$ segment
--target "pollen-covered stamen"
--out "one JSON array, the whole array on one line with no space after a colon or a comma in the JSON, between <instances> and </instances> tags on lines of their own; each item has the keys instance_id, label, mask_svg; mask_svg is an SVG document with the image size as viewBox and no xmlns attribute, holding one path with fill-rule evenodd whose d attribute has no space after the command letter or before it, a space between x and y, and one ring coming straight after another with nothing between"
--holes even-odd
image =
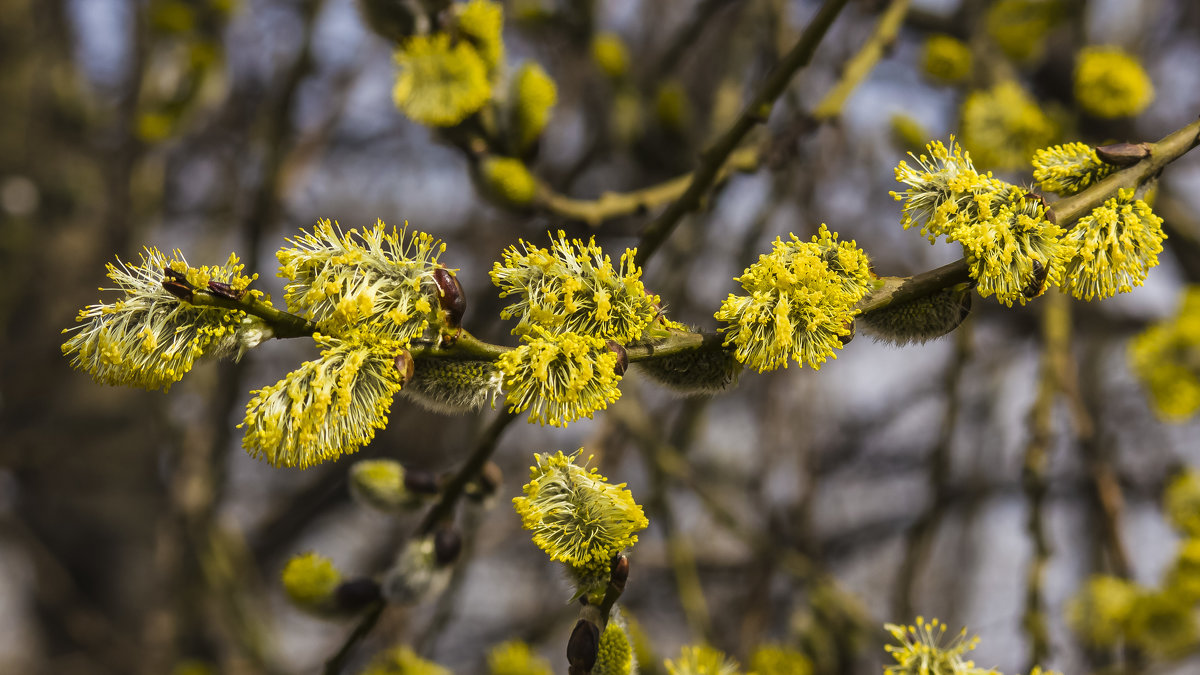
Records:
<instances>
[{"instance_id":1,"label":"pollen-covered stamen","mask_svg":"<svg viewBox=\"0 0 1200 675\"><path fill-rule=\"evenodd\" d=\"M1075 142L1036 150L1032 161L1034 168L1033 178L1043 190L1066 196L1075 194L1103 179L1117 169L1116 163L1103 161L1097 150L1083 143Z\"/></svg>"},{"instance_id":2,"label":"pollen-covered stamen","mask_svg":"<svg viewBox=\"0 0 1200 675\"><path fill-rule=\"evenodd\" d=\"M626 250L617 266L593 241L569 240L561 230L548 249L542 249L523 241L505 251L503 261L495 264L491 272L492 282L501 289L501 297L513 297L511 304L502 311L502 318L517 318L519 322L512 332L520 334L530 333L535 325L554 332L575 332L618 341L624 344L640 339L660 314L657 296L647 293L641 280L641 270L634 262L635 250ZM663 328L683 328L676 324L663 320Z\"/></svg>"},{"instance_id":3,"label":"pollen-covered stamen","mask_svg":"<svg viewBox=\"0 0 1200 675\"><path fill-rule=\"evenodd\" d=\"M65 330L71 336L62 346L63 353L72 356L72 366L90 373L97 381L108 384L137 386L149 389L165 389L183 377L201 356L225 356L235 350L245 314L239 311L191 305L192 288L205 287L209 281L218 281L240 290L246 289L255 277L242 275L243 267L232 254L225 265L191 268L178 250L169 256L154 248L146 248L137 265L120 261L107 265L107 275L116 285L111 290L123 294L116 302L89 305L75 319L81 325Z\"/></svg>"},{"instance_id":4,"label":"pollen-covered stamen","mask_svg":"<svg viewBox=\"0 0 1200 675\"><path fill-rule=\"evenodd\" d=\"M281 265L279 275L290 280L285 287L285 299L290 311L317 322L323 332L337 334L355 328L365 328L384 338L404 342L421 337L432 323L440 320L435 310L439 289L434 277L438 257L445 249L445 245L427 234L389 228L381 221L361 232L355 229L346 231L327 220L321 220L313 231L288 240L291 245L276 253Z\"/></svg>"},{"instance_id":5,"label":"pollen-covered stamen","mask_svg":"<svg viewBox=\"0 0 1200 675\"><path fill-rule=\"evenodd\" d=\"M574 333L553 334L535 325L534 332L523 337L525 344L502 355L496 363L504 376L510 412L530 411L528 421L560 427L585 416L590 418L596 410L603 409L620 397L619 382L621 377L617 372L618 356L600 338Z\"/></svg>"},{"instance_id":6,"label":"pollen-covered stamen","mask_svg":"<svg viewBox=\"0 0 1200 675\"><path fill-rule=\"evenodd\" d=\"M397 343L369 335L352 334L345 340L317 334L314 338L324 349L319 359L306 362L275 384L257 391L247 407L243 445L250 454L264 459L274 466L306 467L353 452L372 439L376 430L385 427L393 396L402 387L401 374L396 367Z\"/></svg>"},{"instance_id":7,"label":"pollen-covered stamen","mask_svg":"<svg viewBox=\"0 0 1200 675\"><path fill-rule=\"evenodd\" d=\"M727 324L724 344L731 347L738 361L761 372L784 366L791 360L817 368L844 345L844 339L851 335L855 304L869 291L871 280L866 255L852 242L841 242L822 225L810 242L802 242L793 235L788 243L777 239L770 254L764 255L738 279L747 295L729 295L715 316Z\"/></svg>"},{"instance_id":8,"label":"pollen-covered stamen","mask_svg":"<svg viewBox=\"0 0 1200 675\"><path fill-rule=\"evenodd\" d=\"M1162 221L1142 200L1134 200L1132 190L1121 189L1116 196L1081 219L1064 239L1068 249L1068 257L1063 288L1079 299L1105 298L1129 291L1143 283L1150 269L1157 265L1165 235L1162 230Z\"/></svg>"}]
</instances>

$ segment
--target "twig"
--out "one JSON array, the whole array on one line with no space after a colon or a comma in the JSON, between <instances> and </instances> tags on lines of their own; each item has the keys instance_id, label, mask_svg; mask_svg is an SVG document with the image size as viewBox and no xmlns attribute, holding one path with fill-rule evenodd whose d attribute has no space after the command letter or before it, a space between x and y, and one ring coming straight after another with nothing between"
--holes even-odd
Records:
<instances>
[{"instance_id":1,"label":"twig","mask_svg":"<svg viewBox=\"0 0 1200 675\"><path fill-rule=\"evenodd\" d=\"M1200 119L1183 127L1155 143L1149 144L1150 152L1148 157L1128 168L1117 172L1076 195L1053 202L1047 207L1047 217L1052 219L1060 226L1068 229L1080 218L1109 199L1120 189L1133 189L1156 177L1164 167L1200 144ZM969 266L965 258L950 263L932 271L910 277L882 277L881 286L858 303L858 308L865 314L888 306L917 299L969 279Z\"/></svg>"},{"instance_id":2,"label":"twig","mask_svg":"<svg viewBox=\"0 0 1200 675\"><path fill-rule=\"evenodd\" d=\"M893 605L893 614L897 617L908 617L916 614L913 599L913 589L917 572L926 561L946 508L950 493L949 476L953 436L959 413L963 371L970 358L972 333L969 323L960 327L955 334L955 350L954 359L944 377L944 388L947 406L939 438L929 460L929 482L933 495L929 505L909 531L903 560L900 567Z\"/></svg>"},{"instance_id":3,"label":"twig","mask_svg":"<svg viewBox=\"0 0 1200 675\"><path fill-rule=\"evenodd\" d=\"M642 232L635 263L642 266L655 253L684 215L698 207L703 197L716 180L727 159L751 129L765 120L773 103L786 88L797 71L809 63L816 49L847 0L827 0L807 27L795 45L772 72L760 90L743 110L732 126L710 147L702 153L700 162L685 192Z\"/></svg>"},{"instance_id":4,"label":"twig","mask_svg":"<svg viewBox=\"0 0 1200 675\"><path fill-rule=\"evenodd\" d=\"M1061 388L1060 376L1063 361L1069 358L1070 330L1069 297L1061 291L1052 291L1046 299L1042 321L1043 355L1037 395L1030 415L1031 437L1025 452L1022 475L1022 482L1029 504L1027 531L1034 549L1027 573L1027 585L1022 623L1030 641L1030 666L1043 661L1049 652L1048 618L1044 608L1043 590L1046 570L1051 554L1050 545L1045 528L1043 508L1047 491L1049 455L1053 432L1053 414L1055 395Z\"/></svg>"},{"instance_id":5,"label":"twig","mask_svg":"<svg viewBox=\"0 0 1200 675\"><path fill-rule=\"evenodd\" d=\"M338 675L341 671L355 646L363 640L375 626L387 604L381 600L370 605L358 623L338 650L326 663L323 671L324 675Z\"/></svg>"},{"instance_id":6,"label":"twig","mask_svg":"<svg viewBox=\"0 0 1200 675\"><path fill-rule=\"evenodd\" d=\"M689 173L656 185L630 192L605 192L593 200L576 199L560 194L544 183L539 183L533 204L557 215L581 221L594 227L608 220L625 216L639 214L677 199L684 194L694 175ZM760 153L757 147L747 147L732 153L719 170L714 182L719 183L735 172L748 172L757 169L760 163Z\"/></svg>"},{"instance_id":7,"label":"twig","mask_svg":"<svg viewBox=\"0 0 1200 675\"><path fill-rule=\"evenodd\" d=\"M416 536L421 537L432 534L438 525L450 516L468 484L477 477L492 455L504 430L518 415L506 410L498 414L483 432L471 454L459 469L441 488L437 502L425 514L415 532Z\"/></svg>"},{"instance_id":8,"label":"twig","mask_svg":"<svg viewBox=\"0 0 1200 675\"><path fill-rule=\"evenodd\" d=\"M839 115L846 101L855 88L865 79L883 55L885 50L895 39L903 23L912 0L893 0L879 20L871 36L858 52L846 63L841 77L837 83L813 110L811 114L814 120L825 121Z\"/></svg>"}]
</instances>

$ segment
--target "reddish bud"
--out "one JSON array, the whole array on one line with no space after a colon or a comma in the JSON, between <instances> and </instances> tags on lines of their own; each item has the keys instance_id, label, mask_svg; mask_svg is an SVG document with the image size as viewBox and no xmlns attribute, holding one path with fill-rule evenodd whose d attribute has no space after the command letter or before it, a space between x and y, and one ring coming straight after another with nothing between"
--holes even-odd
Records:
<instances>
[{"instance_id":1,"label":"reddish bud","mask_svg":"<svg viewBox=\"0 0 1200 675\"><path fill-rule=\"evenodd\" d=\"M164 289L172 295L190 304L193 300L193 290L191 286L183 282L171 280L164 280L162 283Z\"/></svg>"},{"instance_id":2,"label":"reddish bud","mask_svg":"<svg viewBox=\"0 0 1200 675\"><path fill-rule=\"evenodd\" d=\"M613 558L611 569L610 578L610 582L618 591L623 593L628 579L629 571L629 561L627 556L623 554L619 554Z\"/></svg>"},{"instance_id":3,"label":"reddish bud","mask_svg":"<svg viewBox=\"0 0 1200 675\"><path fill-rule=\"evenodd\" d=\"M617 362L614 369L617 376L623 376L627 369L629 364L627 352L622 345L613 340L607 340L606 343L609 349L617 354Z\"/></svg>"},{"instance_id":4,"label":"reddish bud","mask_svg":"<svg viewBox=\"0 0 1200 675\"><path fill-rule=\"evenodd\" d=\"M1133 144L1129 143L1117 143L1094 148L1100 160L1114 166L1124 167L1133 165L1150 155L1150 147L1144 143Z\"/></svg>"},{"instance_id":5,"label":"reddish bud","mask_svg":"<svg viewBox=\"0 0 1200 675\"><path fill-rule=\"evenodd\" d=\"M455 530L448 528L438 529L434 536L434 544L435 560L438 566L445 566L453 563L458 557L462 547L462 538Z\"/></svg>"},{"instance_id":6,"label":"reddish bud","mask_svg":"<svg viewBox=\"0 0 1200 675\"><path fill-rule=\"evenodd\" d=\"M210 292L218 296L235 301L240 300L245 293L245 290L237 290L228 284L216 281L209 281L207 285Z\"/></svg>"},{"instance_id":7,"label":"reddish bud","mask_svg":"<svg viewBox=\"0 0 1200 675\"><path fill-rule=\"evenodd\" d=\"M434 495L440 493L440 488L439 481L436 475L431 472L420 470L412 470L406 469L404 473L404 485L406 490L413 493L418 494Z\"/></svg>"},{"instance_id":8,"label":"reddish bud","mask_svg":"<svg viewBox=\"0 0 1200 675\"><path fill-rule=\"evenodd\" d=\"M408 350L402 350L394 359L395 368L400 374L402 384L407 383L413 376L415 367L413 358Z\"/></svg>"},{"instance_id":9,"label":"reddish bud","mask_svg":"<svg viewBox=\"0 0 1200 675\"><path fill-rule=\"evenodd\" d=\"M465 293L460 283L454 274L444 267L439 267L433 270L433 278L438 287L438 299L447 326L453 328L460 328L466 309L466 302Z\"/></svg>"},{"instance_id":10,"label":"reddish bud","mask_svg":"<svg viewBox=\"0 0 1200 675\"><path fill-rule=\"evenodd\" d=\"M590 672L598 657L600 634L598 626L594 623L585 619L579 619L574 628L567 645L567 654L568 662L573 672Z\"/></svg>"}]
</instances>

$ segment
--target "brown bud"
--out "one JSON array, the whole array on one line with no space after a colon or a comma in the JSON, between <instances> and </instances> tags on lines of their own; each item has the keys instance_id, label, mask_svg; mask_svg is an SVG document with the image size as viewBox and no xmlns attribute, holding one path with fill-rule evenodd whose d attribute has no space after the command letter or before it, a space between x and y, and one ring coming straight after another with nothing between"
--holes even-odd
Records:
<instances>
[{"instance_id":1,"label":"brown bud","mask_svg":"<svg viewBox=\"0 0 1200 675\"><path fill-rule=\"evenodd\" d=\"M451 328L460 328L466 309L466 302L465 293L460 283L454 274L444 267L439 267L433 270L433 278L439 289L438 299L447 326Z\"/></svg>"},{"instance_id":2,"label":"brown bud","mask_svg":"<svg viewBox=\"0 0 1200 675\"><path fill-rule=\"evenodd\" d=\"M1026 298L1031 299L1037 297L1042 293L1048 274L1048 269L1039 260L1033 259L1033 271L1032 278L1028 284L1022 289L1022 293Z\"/></svg>"},{"instance_id":3,"label":"brown bud","mask_svg":"<svg viewBox=\"0 0 1200 675\"><path fill-rule=\"evenodd\" d=\"M192 285L188 281L186 275L167 266L163 271L166 278L170 280L178 282L189 287Z\"/></svg>"},{"instance_id":4,"label":"brown bud","mask_svg":"<svg viewBox=\"0 0 1200 675\"><path fill-rule=\"evenodd\" d=\"M462 541L461 537L455 530L448 528L442 528L437 531L434 536L434 542L435 560L438 566L443 566L451 564L457 559L462 547Z\"/></svg>"},{"instance_id":5,"label":"brown bud","mask_svg":"<svg viewBox=\"0 0 1200 675\"><path fill-rule=\"evenodd\" d=\"M1101 161L1114 166L1124 167L1133 165L1150 155L1150 147L1144 143L1133 144L1129 143L1117 143L1094 148Z\"/></svg>"},{"instance_id":6,"label":"brown bud","mask_svg":"<svg viewBox=\"0 0 1200 675\"><path fill-rule=\"evenodd\" d=\"M395 368L400 373L401 379L401 384L405 384L413 377L414 371L414 360L408 350L402 350L394 359Z\"/></svg>"},{"instance_id":7,"label":"brown bud","mask_svg":"<svg viewBox=\"0 0 1200 675\"><path fill-rule=\"evenodd\" d=\"M221 282L210 280L207 285L210 292L221 297L232 300L239 300L245 295L245 290L237 290L228 284Z\"/></svg>"},{"instance_id":8,"label":"brown bud","mask_svg":"<svg viewBox=\"0 0 1200 675\"><path fill-rule=\"evenodd\" d=\"M623 554L619 554L613 558L610 576L610 582L618 591L623 593L628 579L629 571L629 561L627 556Z\"/></svg>"},{"instance_id":9,"label":"brown bud","mask_svg":"<svg viewBox=\"0 0 1200 675\"><path fill-rule=\"evenodd\" d=\"M436 475L432 472L420 470L412 470L406 469L404 473L404 485L406 490L413 493L431 495L436 494L440 492L440 483Z\"/></svg>"},{"instance_id":10,"label":"brown bud","mask_svg":"<svg viewBox=\"0 0 1200 675\"><path fill-rule=\"evenodd\" d=\"M503 473L499 466L493 462L489 461L484 466L480 472L479 477L479 483L483 492L487 494L494 494L503 482Z\"/></svg>"},{"instance_id":11,"label":"brown bud","mask_svg":"<svg viewBox=\"0 0 1200 675\"><path fill-rule=\"evenodd\" d=\"M358 578L343 582L335 590L335 602L338 609L344 611L352 613L357 612L369 605L382 599L381 589L379 583L371 579L365 578Z\"/></svg>"},{"instance_id":12,"label":"brown bud","mask_svg":"<svg viewBox=\"0 0 1200 675\"><path fill-rule=\"evenodd\" d=\"M574 628L567 645L567 654L568 662L573 672L577 671L585 673L590 672L598 657L600 634L598 626L594 623L585 619L579 619Z\"/></svg>"},{"instance_id":13,"label":"brown bud","mask_svg":"<svg viewBox=\"0 0 1200 675\"><path fill-rule=\"evenodd\" d=\"M1047 204L1043 196L1037 193L1028 191L1023 194L1026 199L1030 199L1039 202L1044 209L1047 205Z\"/></svg>"},{"instance_id":14,"label":"brown bud","mask_svg":"<svg viewBox=\"0 0 1200 675\"><path fill-rule=\"evenodd\" d=\"M184 282L169 280L164 280L162 283L164 289L171 294L179 299L189 303L193 302L193 291L192 287Z\"/></svg>"},{"instance_id":15,"label":"brown bud","mask_svg":"<svg viewBox=\"0 0 1200 675\"><path fill-rule=\"evenodd\" d=\"M623 376L627 369L629 364L627 351L622 345L613 340L606 340L607 347L617 355L617 362L614 369L617 376Z\"/></svg>"}]
</instances>

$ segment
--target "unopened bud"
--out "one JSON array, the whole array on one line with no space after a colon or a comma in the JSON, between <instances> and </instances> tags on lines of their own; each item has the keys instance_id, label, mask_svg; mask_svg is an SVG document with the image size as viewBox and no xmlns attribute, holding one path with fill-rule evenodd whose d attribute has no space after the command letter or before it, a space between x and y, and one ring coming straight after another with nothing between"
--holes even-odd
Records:
<instances>
[{"instance_id":1,"label":"unopened bud","mask_svg":"<svg viewBox=\"0 0 1200 675\"><path fill-rule=\"evenodd\" d=\"M440 491L440 482L438 478L434 473L424 470L409 470L405 472L404 481L405 488L411 492L426 495L437 495Z\"/></svg>"},{"instance_id":2,"label":"unopened bud","mask_svg":"<svg viewBox=\"0 0 1200 675\"><path fill-rule=\"evenodd\" d=\"M349 613L356 613L366 607L382 599L382 593L379 583L371 579L365 578L359 578L340 583L335 592L335 600L338 610Z\"/></svg>"},{"instance_id":3,"label":"unopened bud","mask_svg":"<svg viewBox=\"0 0 1200 675\"><path fill-rule=\"evenodd\" d=\"M414 372L414 361L409 350L403 350L396 355L394 361L395 367L400 375L402 385L408 382L412 379Z\"/></svg>"},{"instance_id":4,"label":"unopened bud","mask_svg":"<svg viewBox=\"0 0 1200 675\"><path fill-rule=\"evenodd\" d=\"M226 283L210 280L207 284L209 291L213 294L231 300L239 300L245 295L245 289L238 290Z\"/></svg>"},{"instance_id":5,"label":"unopened bud","mask_svg":"<svg viewBox=\"0 0 1200 675\"><path fill-rule=\"evenodd\" d=\"M629 571L629 560L627 556L623 554L619 554L613 558L610 581L612 585L619 592L623 593L628 579Z\"/></svg>"},{"instance_id":6,"label":"unopened bud","mask_svg":"<svg viewBox=\"0 0 1200 675\"><path fill-rule=\"evenodd\" d=\"M494 495L501 484L503 479L503 474L498 465L489 461L484 466L474 480L467 485L465 491L466 496L477 502L482 501Z\"/></svg>"},{"instance_id":7,"label":"unopened bud","mask_svg":"<svg viewBox=\"0 0 1200 675\"><path fill-rule=\"evenodd\" d=\"M458 557L461 551L462 545L462 538L456 531L450 528L439 529L435 534L434 539L434 545L435 561L438 566L446 566L452 564Z\"/></svg>"},{"instance_id":8,"label":"unopened bud","mask_svg":"<svg viewBox=\"0 0 1200 675\"><path fill-rule=\"evenodd\" d=\"M856 322L868 334L877 340L901 346L912 343L922 343L945 335L957 328L971 312L971 290L976 283L972 281L954 286L911 301L891 305L859 316Z\"/></svg>"},{"instance_id":9,"label":"unopened bud","mask_svg":"<svg viewBox=\"0 0 1200 675\"><path fill-rule=\"evenodd\" d=\"M567 653L568 662L573 672L589 673L597 660L599 649L600 632L597 625L586 619L578 619L568 642Z\"/></svg>"},{"instance_id":10,"label":"unopened bud","mask_svg":"<svg viewBox=\"0 0 1200 675\"><path fill-rule=\"evenodd\" d=\"M735 384L742 367L732 352L716 344L701 346L701 348L665 356L657 356L637 363L638 369L652 380L684 396L703 396L716 394Z\"/></svg>"},{"instance_id":11,"label":"unopened bud","mask_svg":"<svg viewBox=\"0 0 1200 675\"><path fill-rule=\"evenodd\" d=\"M168 280L164 280L162 283L163 288L169 293L179 299L189 303L193 302L193 290L190 285L178 281Z\"/></svg>"},{"instance_id":12,"label":"unopened bud","mask_svg":"<svg viewBox=\"0 0 1200 675\"><path fill-rule=\"evenodd\" d=\"M607 347L617 355L617 362L614 369L617 376L623 376L628 368L629 361L627 351L622 345L612 339L606 341Z\"/></svg>"},{"instance_id":13,"label":"unopened bud","mask_svg":"<svg viewBox=\"0 0 1200 675\"><path fill-rule=\"evenodd\" d=\"M1098 158L1105 163L1116 166L1124 167L1133 165L1150 155L1150 147L1144 143L1133 144L1129 143L1117 143L1094 148Z\"/></svg>"},{"instance_id":14,"label":"unopened bud","mask_svg":"<svg viewBox=\"0 0 1200 675\"><path fill-rule=\"evenodd\" d=\"M462 320L466 310L466 302L465 293L461 284L455 275L449 270L442 267L433 269L433 278L438 287L438 299L443 315L446 327L457 329L461 327Z\"/></svg>"}]
</instances>

